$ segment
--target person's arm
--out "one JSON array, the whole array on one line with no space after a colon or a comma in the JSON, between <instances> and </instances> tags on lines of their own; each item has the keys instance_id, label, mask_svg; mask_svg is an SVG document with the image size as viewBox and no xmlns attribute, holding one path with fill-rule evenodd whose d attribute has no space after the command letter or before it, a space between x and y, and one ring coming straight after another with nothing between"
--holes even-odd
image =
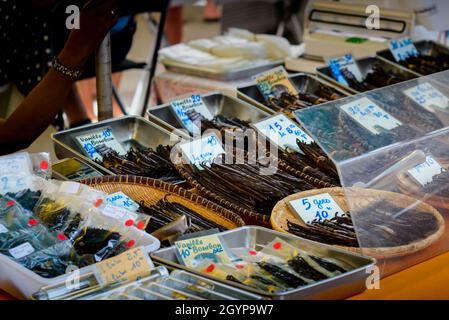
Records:
<instances>
[{"instance_id":1,"label":"person's arm","mask_svg":"<svg viewBox=\"0 0 449 320\"><path fill-rule=\"evenodd\" d=\"M28 147L50 125L61 108L73 85L75 80L58 72L51 68L47 74L10 116L5 120L0 122L0 154L7 154ZM64 48L58 56L59 62L72 70L81 70L90 55L97 48L117 19L116 1L110 0L89 0L81 11L80 20L80 29L72 31Z\"/></svg>"}]
</instances>

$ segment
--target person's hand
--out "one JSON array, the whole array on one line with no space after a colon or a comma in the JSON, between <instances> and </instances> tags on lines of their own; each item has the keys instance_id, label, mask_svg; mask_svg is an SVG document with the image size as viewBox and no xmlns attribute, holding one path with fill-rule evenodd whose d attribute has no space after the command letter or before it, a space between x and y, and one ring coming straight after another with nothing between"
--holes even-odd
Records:
<instances>
[{"instance_id":1,"label":"person's hand","mask_svg":"<svg viewBox=\"0 0 449 320\"><path fill-rule=\"evenodd\" d=\"M80 70L89 57L98 47L108 32L117 21L117 0L89 0L82 9L80 13L80 28L72 30L66 43L62 51L58 57L61 63L74 70Z\"/></svg>"}]
</instances>

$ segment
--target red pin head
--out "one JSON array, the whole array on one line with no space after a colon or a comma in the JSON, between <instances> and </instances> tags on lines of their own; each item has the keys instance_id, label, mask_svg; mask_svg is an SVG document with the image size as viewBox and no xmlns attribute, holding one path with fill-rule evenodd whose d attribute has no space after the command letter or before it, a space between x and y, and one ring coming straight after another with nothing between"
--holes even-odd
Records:
<instances>
[{"instance_id":1,"label":"red pin head","mask_svg":"<svg viewBox=\"0 0 449 320\"><path fill-rule=\"evenodd\" d=\"M28 223L30 226L34 226L38 224L37 220L32 218L33 219L29 219L28 221Z\"/></svg>"},{"instance_id":2,"label":"red pin head","mask_svg":"<svg viewBox=\"0 0 449 320\"><path fill-rule=\"evenodd\" d=\"M239 264L235 266L237 269L243 269L244 267L245 266Z\"/></svg>"},{"instance_id":3,"label":"red pin head","mask_svg":"<svg viewBox=\"0 0 449 320\"><path fill-rule=\"evenodd\" d=\"M40 164L40 169L43 170L48 170L49 165L47 161L41 161Z\"/></svg>"},{"instance_id":4,"label":"red pin head","mask_svg":"<svg viewBox=\"0 0 449 320\"><path fill-rule=\"evenodd\" d=\"M130 248L135 245L135 241L133 240L131 240L127 242L126 246L129 248Z\"/></svg>"},{"instance_id":5,"label":"red pin head","mask_svg":"<svg viewBox=\"0 0 449 320\"><path fill-rule=\"evenodd\" d=\"M283 245L279 242L277 242L273 244L273 249L277 250L281 248L282 246Z\"/></svg>"},{"instance_id":6,"label":"red pin head","mask_svg":"<svg viewBox=\"0 0 449 320\"><path fill-rule=\"evenodd\" d=\"M215 265L214 264L210 264L206 269L205 271L209 273L213 271L215 269Z\"/></svg>"},{"instance_id":7,"label":"red pin head","mask_svg":"<svg viewBox=\"0 0 449 320\"><path fill-rule=\"evenodd\" d=\"M137 228L141 230L144 229L145 225L145 222L144 221L140 221L137 225Z\"/></svg>"},{"instance_id":8,"label":"red pin head","mask_svg":"<svg viewBox=\"0 0 449 320\"><path fill-rule=\"evenodd\" d=\"M130 219L126 221L125 224L127 227L131 227L134 223L135 222L131 219Z\"/></svg>"},{"instance_id":9,"label":"red pin head","mask_svg":"<svg viewBox=\"0 0 449 320\"><path fill-rule=\"evenodd\" d=\"M57 239L63 241L67 240L68 239L63 233L59 233L58 235L57 233Z\"/></svg>"},{"instance_id":10,"label":"red pin head","mask_svg":"<svg viewBox=\"0 0 449 320\"><path fill-rule=\"evenodd\" d=\"M12 200L10 200L6 202L6 205L8 206L12 206L16 203Z\"/></svg>"},{"instance_id":11,"label":"red pin head","mask_svg":"<svg viewBox=\"0 0 449 320\"><path fill-rule=\"evenodd\" d=\"M251 250L247 252L251 255L257 255L257 252L252 250Z\"/></svg>"},{"instance_id":12,"label":"red pin head","mask_svg":"<svg viewBox=\"0 0 449 320\"><path fill-rule=\"evenodd\" d=\"M96 207L100 207L104 201L103 199L97 199L94 205Z\"/></svg>"}]
</instances>

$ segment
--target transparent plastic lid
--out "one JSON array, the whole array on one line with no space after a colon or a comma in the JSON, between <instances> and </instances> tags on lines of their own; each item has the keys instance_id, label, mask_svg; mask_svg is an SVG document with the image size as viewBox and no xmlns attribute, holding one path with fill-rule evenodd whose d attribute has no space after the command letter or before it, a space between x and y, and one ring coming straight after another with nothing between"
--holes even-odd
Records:
<instances>
[{"instance_id":1,"label":"transparent plastic lid","mask_svg":"<svg viewBox=\"0 0 449 320\"><path fill-rule=\"evenodd\" d=\"M363 253L377 258L384 274L390 274L449 250L449 242L445 240L449 235L444 228L449 211L449 119L449 70L432 76L425 77L318 106L296 111L295 116L308 133L313 137L334 162L339 172L340 180L359 244Z\"/></svg>"}]
</instances>

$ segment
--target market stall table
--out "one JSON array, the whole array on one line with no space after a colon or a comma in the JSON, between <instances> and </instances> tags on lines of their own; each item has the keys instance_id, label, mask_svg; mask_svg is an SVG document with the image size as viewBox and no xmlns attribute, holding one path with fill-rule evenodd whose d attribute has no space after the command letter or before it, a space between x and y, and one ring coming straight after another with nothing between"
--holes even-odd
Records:
<instances>
[{"instance_id":1,"label":"market stall table","mask_svg":"<svg viewBox=\"0 0 449 320\"><path fill-rule=\"evenodd\" d=\"M380 281L380 290L368 290L349 299L352 300L366 300L370 299L381 300L424 299L449 299L449 271L447 266L449 265L449 252L390 276ZM14 298L0 290L0 300L9 300Z\"/></svg>"}]
</instances>

